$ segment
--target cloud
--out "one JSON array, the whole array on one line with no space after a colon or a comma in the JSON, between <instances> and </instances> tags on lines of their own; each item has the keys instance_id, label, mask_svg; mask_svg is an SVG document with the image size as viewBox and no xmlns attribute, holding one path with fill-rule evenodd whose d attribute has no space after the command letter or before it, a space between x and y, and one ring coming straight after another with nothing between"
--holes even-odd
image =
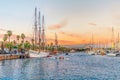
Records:
<instances>
[{"instance_id":1,"label":"cloud","mask_svg":"<svg viewBox=\"0 0 120 80\"><path fill-rule=\"evenodd\" d=\"M66 45L71 44L75 44L76 42L75 41L65 40L60 40L59 38L58 43L58 44L62 45L60 44L64 45L63 44L65 45L68 44ZM49 38L48 37L47 42L49 45L52 41L53 43L54 44L56 43L54 42L55 40L51 38Z\"/></svg>"},{"instance_id":2,"label":"cloud","mask_svg":"<svg viewBox=\"0 0 120 80\"><path fill-rule=\"evenodd\" d=\"M89 24L89 25L93 26L97 26L97 24L92 22L87 24Z\"/></svg>"},{"instance_id":3,"label":"cloud","mask_svg":"<svg viewBox=\"0 0 120 80\"><path fill-rule=\"evenodd\" d=\"M6 29L0 28L0 31L8 31Z\"/></svg>"},{"instance_id":4,"label":"cloud","mask_svg":"<svg viewBox=\"0 0 120 80\"><path fill-rule=\"evenodd\" d=\"M82 36L77 34L65 32L64 31L60 31L59 34L65 35L71 37L77 37L78 38Z\"/></svg>"},{"instance_id":5,"label":"cloud","mask_svg":"<svg viewBox=\"0 0 120 80\"><path fill-rule=\"evenodd\" d=\"M63 20L59 23L51 25L47 28L50 30L54 30L62 28L66 26L67 24L67 20L65 19Z\"/></svg>"}]
</instances>

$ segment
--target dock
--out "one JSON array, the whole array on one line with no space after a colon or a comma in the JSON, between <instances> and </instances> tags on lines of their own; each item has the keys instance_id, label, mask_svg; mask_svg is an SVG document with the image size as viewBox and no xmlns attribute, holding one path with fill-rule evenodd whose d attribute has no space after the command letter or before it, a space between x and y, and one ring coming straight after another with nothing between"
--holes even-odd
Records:
<instances>
[{"instance_id":1,"label":"dock","mask_svg":"<svg viewBox=\"0 0 120 80\"><path fill-rule=\"evenodd\" d=\"M9 60L16 59L20 59L29 58L29 55L27 54L0 54L0 61L3 60Z\"/></svg>"}]
</instances>

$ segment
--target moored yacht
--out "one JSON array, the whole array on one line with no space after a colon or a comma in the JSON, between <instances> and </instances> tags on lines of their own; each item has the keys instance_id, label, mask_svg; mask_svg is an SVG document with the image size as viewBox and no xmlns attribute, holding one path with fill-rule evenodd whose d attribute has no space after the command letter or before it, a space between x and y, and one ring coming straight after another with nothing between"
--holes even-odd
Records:
<instances>
[{"instance_id":1,"label":"moored yacht","mask_svg":"<svg viewBox=\"0 0 120 80\"><path fill-rule=\"evenodd\" d=\"M93 51L89 51L88 54L93 55L95 55L95 52Z\"/></svg>"},{"instance_id":2,"label":"moored yacht","mask_svg":"<svg viewBox=\"0 0 120 80\"><path fill-rule=\"evenodd\" d=\"M34 29L33 38L34 42L32 43L35 43L34 46L39 46L39 51L30 50L29 53L29 57L36 57L37 58L42 57L46 57L50 54L47 52L45 52L45 43L46 45L45 41L46 42L45 38L45 34L44 23L44 16L42 16L42 24L40 23L41 21L41 16L39 11L38 21L37 20L37 8L35 8L35 18ZM38 22L38 24L36 23ZM41 26L42 26L42 27L41 28ZM39 30L38 31L38 29L39 29Z\"/></svg>"},{"instance_id":3,"label":"moored yacht","mask_svg":"<svg viewBox=\"0 0 120 80\"><path fill-rule=\"evenodd\" d=\"M111 52L106 54L106 55L111 57L115 57L119 55L120 55L119 51L111 51Z\"/></svg>"},{"instance_id":4,"label":"moored yacht","mask_svg":"<svg viewBox=\"0 0 120 80\"><path fill-rule=\"evenodd\" d=\"M111 39L112 42L111 47L112 51L111 49L110 53L106 54L108 56L114 57L120 55L120 53L117 49L115 40L114 39L114 28L112 26L112 41ZM119 43L119 39L118 37L118 41ZM118 36L119 38L119 33Z\"/></svg>"},{"instance_id":5,"label":"moored yacht","mask_svg":"<svg viewBox=\"0 0 120 80\"><path fill-rule=\"evenodd\" d=\"M30 50L29 53L29 57L34 58L46 57L50 54L47 52L41 52L43 51L40 52L32 50Z\"/></svg>"}]
</instances>

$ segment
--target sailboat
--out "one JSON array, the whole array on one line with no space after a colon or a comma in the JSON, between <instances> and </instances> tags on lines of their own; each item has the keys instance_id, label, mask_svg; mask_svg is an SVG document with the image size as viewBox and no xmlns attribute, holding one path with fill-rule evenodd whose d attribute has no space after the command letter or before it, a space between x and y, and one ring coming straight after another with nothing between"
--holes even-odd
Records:
<instances>
[{"instance_id":1,"label":"sailboat","mask_svg":"<svg viewBox=\"0 0 120 80\"><path fill-rule=\"evenodd\" d=\"M44 16L42 16L42 28L41 30L40 17L40 13L39 11L38 23L39 27L39 31L38 32L37 30L37 8L35 8L35 27L34 31L35 37L34 36L35 41L35 45L37 45L37 36L40 38L38 39L39 43L39 51L29 50L29 56L32 57L40 58L41 57L46 57L50 54L47 52L45 52L45 38L44 25ZM42 44L42 50L41 50L40 46L41 47ZM38 35L37 35L37 31L38 33ZM42 32L41 33L41 31L42 31Z\"/></svg>"},{"instance_id":2,"label":"sailboat","mask_svg":"<svg viewBox=\"0 0 120 80\"><path fill-rule=\"evenodd\" d=\"M92 35L92 45L90 47L90 52L89 50L88 54L93 55L95 55L95 52L93 50L93 45L94 47L93 41L94 37L93 39L93 33Z\"/></svg>"},{"instance_id":3,"label":"sailboat","mask_svg":"<svg viewBox=\"0 0 120 80\"><path fill-rule=\"evenodd\" d=\"M119 55L120 55L120 54L116 49L116 47L114 37L114 28L112 28L112 44L111 48L112 48L111 52L105 55L112 57L115 57ZM119 33L118 36L119 37ZM118 39L119 39L120 38L118 38Z\"/></svg>"},{"instance_id":4,"label":"sailboat","mask_svg":"<svg viewBox=\"0 0 120 80\"><path fill-rule=\"evenodd\" d=\"M30 58L37 58L46 57L50 54L49 53L45 52L40 52L32 50L29 50L29 54Z\"/></svg>"}]
</instances>

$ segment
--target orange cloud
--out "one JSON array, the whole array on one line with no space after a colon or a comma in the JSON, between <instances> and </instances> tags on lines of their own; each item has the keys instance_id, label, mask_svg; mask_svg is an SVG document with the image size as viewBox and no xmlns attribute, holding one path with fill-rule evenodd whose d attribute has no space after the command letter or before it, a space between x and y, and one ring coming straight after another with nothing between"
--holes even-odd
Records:
<instances>
[{"instance_id":1,"label":"orange cloud","mask_svg":"<svg viewBox=\"0 0 120 80\"><path fill-rule=\"evenodd\" d=\"M76 44L76 41L64 40L58 40L58 44L61 45L65 45L68 44L66 45L71 44ZM47 40L47 44L53 43L54 45L55 43L55 39L50 38L48 39Z\"/></svg>"},{"instance_id":2,"label":"orange cloud","mask_svg":"<svg viewBox=\"0 0 120 80\"><path fill-rule=\"evenodd\" d=\"M97 24L92 22L87 24L89 24L89 25L93 26L97 26Z\"/></svg>"},{"instance_id":3,"label":"orange cloud","mask_svg":"<svg viewBox=\"0 0 120 80\"><path fill-rule=\"evenodd\" d=\"M71 37L77 37L78 38L82 36L80 35L71 33L60 31L59 34L60 34Z\"/></svg>"},{"instance_id":4,"label":"orange cloud","mask_svg":"<svg viewBox=\"0 0 120 80\"><path fill-rule=\"evenodd\" d=\"M54 29L58 29L64 27L59 24L55 24L50 26L49 25L49 29L53 30Z\"/></svg>"},{"instance_id":5,"label":"orange cloud","mask_svg":"<svg viewBox=\"0 0 120 80\"><path fill-rule=\"evenodd\" d=\"M53 30L59 29L65 27L67 24L67 20L64 20L60 22L60 23L52 25L49 26L48 29Z\"/></svg>"}]
</instances>

